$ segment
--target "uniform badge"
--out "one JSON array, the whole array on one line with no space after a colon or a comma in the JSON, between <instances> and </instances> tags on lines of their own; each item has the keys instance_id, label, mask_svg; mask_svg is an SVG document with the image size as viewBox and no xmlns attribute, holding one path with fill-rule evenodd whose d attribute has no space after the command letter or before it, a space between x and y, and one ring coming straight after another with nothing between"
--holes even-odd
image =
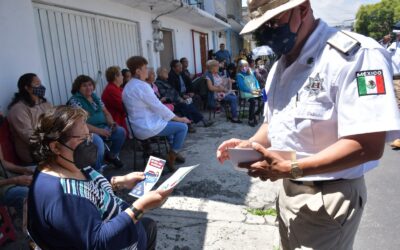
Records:
<instances>
[{"instance_id":1,"label":"uniform badge","mask_svg":"<svg viewBox=\"0 0 400 250\"><path fill-rule=\"evenodd\" d=\"M383 71L381 70L372 70L368 71L364 71L356 72L358 91L359 96L376 95L382 95L386 94L385 86L384 82Z\"/></svg>"},{"instance_id":2,"label":"uniform badge","mask_svg":"<svg viewBox=\"0 0 400 250\"><path fill-rule=\"evenodd\" d=\"M309 83L305 88L305 90L309 91L309 96L313 96L312 95L316 96L320 93L325 91L325 89L323 86L324 79L320 78L320 76L318 72L317 75L314 77L309 77Z\"/></svg>"}]
</instances>

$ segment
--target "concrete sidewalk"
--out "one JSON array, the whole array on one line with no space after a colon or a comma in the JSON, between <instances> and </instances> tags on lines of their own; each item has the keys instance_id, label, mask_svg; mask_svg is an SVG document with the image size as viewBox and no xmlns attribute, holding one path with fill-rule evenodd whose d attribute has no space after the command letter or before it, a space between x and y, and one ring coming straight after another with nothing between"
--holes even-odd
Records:
<instances>
[{"instance_id":1,"label":"concrete sidewalk","mask_svg":"<svg viewBox=\"0 0 400 250\"><path fill-rule=\"evenodd\" d=\"M274 216L259 216L253 215L246 210L250 208L256 208L261 209L275 207L275 202L280 183L263 182L259 180L252 179L245 173L234 170L228 162L223 165L219 164L216 159L216 149L221 142L232 137L241 138L249 138L258 128L248 127L247 123L237 124L226 122L224 116L217 115L215 124L209 128L197 127L197 133L189 134L185 143L183 154L187 160L182 166L201 164L198 168L194 170L181 182L172 195L162 207L152 211L147 215L157 221L159 230L158 239L158 249L276 249L279 245L279 235ZM124 153L124 160L128 157L132 158L129 149ZM158 182L160 183L171 175L167 174ZM123 195L127 201L132 201L131 197Z\"/></svg>"}]
</instances>

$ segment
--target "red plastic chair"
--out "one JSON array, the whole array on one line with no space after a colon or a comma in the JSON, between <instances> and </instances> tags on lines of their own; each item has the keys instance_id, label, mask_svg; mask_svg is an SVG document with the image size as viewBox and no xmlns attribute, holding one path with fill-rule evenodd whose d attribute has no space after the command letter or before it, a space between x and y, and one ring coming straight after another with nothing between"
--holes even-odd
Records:
<instances>
[{"instance_id":1,"label":"red plastic chair","mask_svg":"<svg viewBox=\"0 0 400 250\"><path fill-rule=\"evenodd\" d=\"M14 226L13 226L11 218L6 207L4 206L0 206L0 246L4 245L7 242L16 240L16 236Z\"/></svg>"}]
</instances>

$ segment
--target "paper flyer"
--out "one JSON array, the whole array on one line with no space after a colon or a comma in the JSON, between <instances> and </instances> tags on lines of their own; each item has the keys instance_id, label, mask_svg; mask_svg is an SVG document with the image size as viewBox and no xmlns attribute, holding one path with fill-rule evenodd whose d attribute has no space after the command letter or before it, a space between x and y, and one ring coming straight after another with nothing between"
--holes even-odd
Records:
<instances>
[{"instance_id":1,"label":"paper flyer","mask_svg":"<svg viewBox=\"0 0 400 250\"><path fill-rule=\"evenodd\" d=\"M182 167L178 169L177 170L173 175L160 185L157 189L158 190L168 190L173 188L177 186L191 171L199 166L199 164L196 165L187 167Z\"/></svg>"},{"instance_id":2,"label":"paper flyer","mask_svg":"<svg viewBox=\"0 0 400 250\"><path fill-rule=\"evenodd\" d=\"M129 194L134 197L139 198L141 197L152 189L159 179L161 175L166 162L165 160L152 156L151 155L148 161L144 172L145 178L144 180L140 182L131 190Z\"/></svg>"}]
</instances>

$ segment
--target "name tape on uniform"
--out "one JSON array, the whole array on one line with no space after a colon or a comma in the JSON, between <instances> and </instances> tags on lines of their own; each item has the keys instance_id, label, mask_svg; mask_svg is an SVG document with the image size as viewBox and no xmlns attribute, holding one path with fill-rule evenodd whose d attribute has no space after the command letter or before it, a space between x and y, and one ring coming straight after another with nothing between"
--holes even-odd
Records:
<instances>
[{"instance_id":1,"label":"name tape on uniform","mask_svg":"<svg viewBox=\"0 0 400 250\"><path fill-rule=\"evenodd\" d=\"M382 70L371 70L367 71L362 71L356 72L358 91L359 96L376 95L382 95L386 94L383 72Z\"/></svg>"}]
</instances>

